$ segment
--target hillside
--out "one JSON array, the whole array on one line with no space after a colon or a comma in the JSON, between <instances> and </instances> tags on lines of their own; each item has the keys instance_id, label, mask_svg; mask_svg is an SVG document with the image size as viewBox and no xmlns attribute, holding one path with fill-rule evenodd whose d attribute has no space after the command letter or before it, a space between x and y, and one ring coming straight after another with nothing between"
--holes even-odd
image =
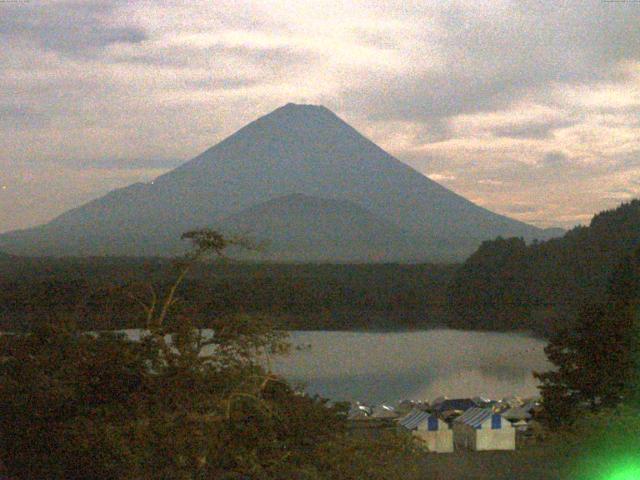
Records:
<instances>
[{"instance_id":1,"label":"hillside","mask_svg":"<svg viewBox=\"0 0 640 480\"><path fill-rule=\"evenodd\" d=\"M419 237L423 246L422 256L437 260L463 257L475 250L482 240L503 236L521 236L526 239L547 238L551 233L481 208L429 179L388 154L324 107L288 104L253 122L190 161L146 184L136 184L115 191L61 215L46 225L0 235L0 249L10 253L36 255L115 255L138 256L171 255L180 251L179 236L185 231L201 227L219 228L227 217L272 199L296 193L311 196L352 202L396 228Z\"/></svg>"},{"instance_id":2,"label":"hillside","mask_svg":"<svg viewBox=\"0 0 640 480\"><path fill-rule=\"evenodd\" d=\"M449 292L449 302L455 321L453 327L475 329L533 329L542 333L552 330L557 326L570 324L575 318L579 308L591 302L604 300L612 272L640 245L640 200L634 200L615 209L596 214L588 227L578 227L566 233L563 237L527 246L521 239L511 238L485 242L458 270Z\"/></svg>"},{"instance_id":3,"label":"hillside","mask_svg":"<svg viewBox=\"0 0 640 480\"><path fill-rule=\"evenodd\" d=\"M249 236L263 246L261 251L249 258L263 260L330 262L387 262L400 260L417 261L424 259L424 242L416 235L403 231L352 202L342 200L324 199L298 194L293 194L264 202L229 217L223 222L222 231Z\"/></svg>"}]
</instances>

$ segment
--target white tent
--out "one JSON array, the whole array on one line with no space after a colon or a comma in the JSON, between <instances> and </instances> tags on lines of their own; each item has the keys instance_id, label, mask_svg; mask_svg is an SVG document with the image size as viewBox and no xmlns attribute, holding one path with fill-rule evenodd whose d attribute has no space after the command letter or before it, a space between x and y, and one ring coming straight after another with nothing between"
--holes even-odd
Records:
<instances>
[{"instance_id":1,"label":"white tent","mask_svg":"<svg viewBox=\"0 0 640 480\"><path fill-rule=\"evenodd\" d=\"M378 405L373 408L370 417L373 418L394 418L399 417L397 413L393 408L386 405Z\"/></svg>"},{"instance_id":2,"label":"white tent","mask_svg":"<svg viewBox=\"0 0 640 480\"><path fill-rule=\"evenodd\" d=\"M418 409L415 409L399 421L400 426L412 432L412 434L423 441L428 450L432 452L443 453L453 452L453 433L449 425L434 415Z\"/></svg>"},{"instance_id":3,"label":"white tent","mask_svg":"<svg viewBox=\"0 0 640 480\"><path fill-rule=\"evenodd\" d=\"M454 442L456 449L485 450L515 450L516 436L515 428L502 415L494 413L491 409L477 408L471 408L453 421L453 430Z\"/></svg>"},{"instance_id":4,"label":"white tent","mask_svg":"<svg viewBox=\"0 0 640 480\"><path fill-rule=\"evenodd\" d=\"M486 407L491 403L490 399L479 396L474 396L471 400L475 402L478 406L482 407Z\"/></svg>"},{"instance_id":5,"label":"white tent","mask_svg":"<svg viewBox=\"0 0 640 480\"><path fill-rule=\"evenodd\" d=\"M371 409L363 405L356 404L351 407L347 417L350 420L357 420L369 418L371 413Z\"/></svg>"}]
</instances>

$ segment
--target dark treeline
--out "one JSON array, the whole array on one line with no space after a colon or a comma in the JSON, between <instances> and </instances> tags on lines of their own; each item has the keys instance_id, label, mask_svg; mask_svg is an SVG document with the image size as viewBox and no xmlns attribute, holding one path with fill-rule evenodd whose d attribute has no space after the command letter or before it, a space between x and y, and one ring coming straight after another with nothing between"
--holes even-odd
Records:
<instances>
[{"instance_id":1,"label":"dark treeline","mask_svg":"<svg viewBox=\"0 0 640 480\"><path fill-rule=\"evenodd\" d=\"M634 200L615 209L597 214L588 227L576 227L562 237L545 242L528 245L520 239L501 239L485 242L458 270L450 288L451 325L459 328L496 330L527 329L546 335L559 328L573 325L582 305L605 302L611 274L640 243L640 201Z\"/></svg>"},{"instance_id":2,"label":"dark treeline","mask_svg":"<svg viewBox=\"0 0 640 480\"><path fill-rule=\"evenodd\" d=\"M463 265L339 264L273 264L224 261L199 265L182 284L178 295L201 326L207 326L208 319L221 314L249 313L268 316L285 329L344 329L381 330L427 328L444 325L460 329L524 330L547 336L560 328L573 325L583 304L604 303L610 278L616 267L640 245L640 201L634 201L596 215L588 227L576 227L560 238L528 245L521 239L499 239L485 242ZM82 327L93 329L138 327L141 310L138 300L148 298L150 284L163 286L172 276L172 260L156 258L32 258L0 256L0 330L29 330L44 317L73 313Z\"/></svg>"},{"instance_id":3,"label":"dark treeline","mask_svg":"<svg viewBox=\"0 0 640 480\"><path fill-rule=\"evenodd\" d=\"M205 327L209 319L221 314L249 313L269 316L283 327L293 329L372 329L425 328L446 324L446 288L457 266L451 265L409 265L387 264L370 265L310 264L257 264L223 261L199 265L182 284L178 293L182 305ZM138 327L141 309L138 300L146 300L150 294L149 285L164 285L173 275L172 262L166 259L104 258L16 258L0 260L0 330L29 330L44 317L72 314L83 328L105 329Z\"/></svg>"}]
</instances>

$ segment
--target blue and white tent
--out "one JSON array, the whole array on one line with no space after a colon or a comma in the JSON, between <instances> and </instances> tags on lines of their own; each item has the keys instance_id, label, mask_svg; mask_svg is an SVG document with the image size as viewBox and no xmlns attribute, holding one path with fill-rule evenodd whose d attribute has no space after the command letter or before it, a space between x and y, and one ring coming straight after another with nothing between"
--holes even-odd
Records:
<instances>
[{"instance_id":1,"label":"blue and white tent","mask_svg":"<svg viewBox=\"0 0 640 480\"><path fill-rule=\"evenodd\" d=\"M421 439L429 451L441 453L453 451L453 433L449 425L434 414L424 411L415 408L398 422L401 427L411 431L413 435Z\"/></svg>"},{"instance_id":2,"label":"blue and white tent","mask_svg":"<svg viewBox=\"0 0 640 480\"><path fill-rule=\"evenodd\" d=\"M419 409L414 409L398 421L399 425L409 430L415 430L419 424L427 420L433 416L430 413Z\"/></svg>"},{"instance_id":3,"label":"blue and white tent","mask_svg":"<svg viewBox=\"0 0 640 480\"><path fill-rule=\"evenodd\" d=\"M470 426L475 429L482 428L482 424L488 423L488 420L491 419L491 429L498 429L502 428L503 417L499 414L493 413L492 409L475 407L470 409L454 420L454 423L463 423Z\"/></svg>"},{"instance_id":4,"label":"blue and white tent","mask_svg":"<svg viewBox=\"0 0 640 480\"><path fill-rule=\"evenodd\" d=\"M454 442L457 448L477 450L511 450L515 449L515 430L509 421L505 419L502 415L495 413L489 408L471 408L454 420L453 424L454 436Z\"/></svg>"}]
</instances>

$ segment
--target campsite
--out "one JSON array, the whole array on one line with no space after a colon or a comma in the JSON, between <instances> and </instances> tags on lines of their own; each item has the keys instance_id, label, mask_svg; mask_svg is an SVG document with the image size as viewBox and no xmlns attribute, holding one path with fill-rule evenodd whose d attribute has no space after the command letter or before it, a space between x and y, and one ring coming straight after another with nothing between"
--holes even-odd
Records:
<instances>
[{"instance_id":1,"label":"campsite","mask_svg":"<svg viewBox=\"0 0 640 480\"><path fill-rule=\"evenodd\" d=\"M375 438L386 429L400 431L402 435L412 435L421 446L418 456L418 468L423 478L431 480L469 480L473 479L518 480L566 480L563 469L565 463L564 452L551 441L538 441L525 435L513 428L516 438L516 448L479 450L462 445L454 445L454 431L449 424L434 414L418 408L411 410L407 415L382 418L357 414L358 411L369 411L367 407L354 405L350 411L351 429L357 435Z\"/></svg>"},{"instance_id":2,"label":"campsite","mask_svg":"<svg viewBox=\"0 0 640 480\"><path fill-rule=\"evenodd\" d=\"M404 401L394 409L388 406L383 410L380 405L373 408L354 403L349 413L352 429L360 435L374 436L384 429L394 429L413 436L420 444L423 452L420 456L419 465L426 478L438 480L461 480L487 478L502 480L537 480L541 479L556 480L563 479L560 467L562 463L561 452L549 443L536 438L529 428L524 428L523 423L537 431L534 412L541 407L537 401L524 402L512 399L518 406L509 406L506 402L478 399L436 399L432 406L422 403ZM480 434L478 443L474 444L473 434ZM449 416L449 423L442 419ZM482 402L485 408L477 407ZM497 415L494 410L504 412Z\"/></svg>"},{"instance_id":3,"label":"campsite","mask_svg":"<svg viewBox=\"0 0 640 480\"><path fill-rule=\"evenodd\" d=\"M384 404L371 407L358 403L351 406L347 417L353 428L367 430L391 428L415 438L424 450L433 453L446 453L472 451L508 451L526 447L542 440L538 417L542 410L539 400L533 399L522 400L516 397L499 400L489 400L478 397L474 399L456 399L438 398L431 403L404 401L396 408Z\"/></svg>"}]
</instances>

